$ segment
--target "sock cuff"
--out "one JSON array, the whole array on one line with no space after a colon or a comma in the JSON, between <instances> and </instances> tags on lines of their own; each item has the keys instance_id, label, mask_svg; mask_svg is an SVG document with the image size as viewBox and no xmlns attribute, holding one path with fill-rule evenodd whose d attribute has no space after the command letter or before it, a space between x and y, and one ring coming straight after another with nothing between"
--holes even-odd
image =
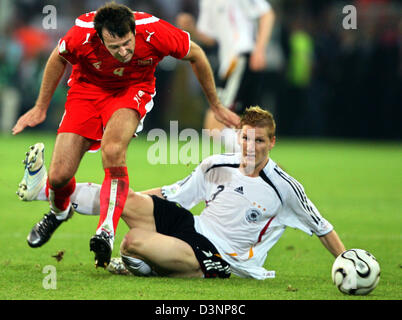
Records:
<instances>
[{"instance_id":1,"label":"sock cuff","mask_svg":"<svg viewBox=\"0 0 402 320\"><path fill-rule=\"evenodd\" d=\"M111 178L115 178L124 177L128 176L128 171L126 166L122 166L124 167L112 167L106 168L104 169L105 173L106 176L110 176Z\"/></svg>"},{"instance_id":2,"label":"sock cuff","mask_svg":"<svg viewBox=\"0 0 402 320\"><path fill-rule=\"evenodd\" d=\"M48 178L46 182L46 194L47 198L49 196L49 192L48 190L50 189L59 193L66 193L71 195L74 191L76 186L76 182L75 177L74 177L70 179L70 180L66 185L60 188L57 188L51 185Z\"/></svg>"},{"instance_id":3,"label":"sock cuff","mask_svg":"<svg viewBox=\"0 0 402 320\"><path fill-rule=\"evenodd\" d=\"M152 271L153 272L151 268L147 263L140 259L134 258L129 256L121 255L122 260L124 264L129 271L135 275L140 276L148 276L152 275Z\"/></svg>"},{"instance_id":4,"label":"sock cuff","mask_svg":"<svg viewBox=\"0 0 402 320\"><path fill-rule=\"evenodd\" d=\"M57 213L65 211L69 209L70 203L70 197L73 193L75 189L76 183L74 176L66 185L60 188L55 188L49 183L49 179L47 180L46 193L47 197L49 198L50 206L53 211Z\"/></svg>"}]
</instances>

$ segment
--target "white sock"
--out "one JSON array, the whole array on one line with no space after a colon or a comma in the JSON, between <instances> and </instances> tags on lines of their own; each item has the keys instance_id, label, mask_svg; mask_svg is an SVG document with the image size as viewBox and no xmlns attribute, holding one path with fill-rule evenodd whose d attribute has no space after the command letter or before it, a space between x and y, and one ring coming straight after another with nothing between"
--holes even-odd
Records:
<instances>
[{"instance_id":1,"label":"white sock","mask_svg":"<svg viewBox=\"0 0 402 320\"><path fill-rule=\"evenodd\" d=\"M55 215L57 220L63 220L67 219L67 217L69 213L71 205L71 203L70 203L67 209L62 211L56 210L55 211L52 207L51 210Z\"/></svg>"},{"instance_id":2,"label":"white sock","mask_svg":"<svg viewBox=\"0 0 402 320\"><path fill-rule=\"evenodd\" d=\"M74 193L71 195L70 199L73 207L76 212L83 215L100 215L100 191L101 185L92 183L77 183ZM45 188L46 190L46 186L44 186L39 193L35 200L40 201L47 201L50 199L46 195Z\"/></svg>"},{"instance_id":3,"label":"white sock","mask_svg":"<svg viewBox=\"0 0 402 320\"><path fill-rule=\"evenodd\" d=\"M71 201L73 205L75 211L81 214L86 215L100 215L100 193L101 185L97 184L89 183L77 183L76 188L74 192L71 196Z\"/></svg>"},{"instance_id":4,"label":"white sock","mask_svg":"<svg viewBox=\"0 0 402 320\"><path fill-rule=\"evenodd\" d=\"M49 189L49 201L51 212L55 215L58 220L64 220L67 218L71 205L71 203L70 202L68 206L65 210L61 210L56 207L54 199L55 199L55 192L51 189Z\"/></svg>"},{"instance_id":5,"label":"white sock","mask_svg":"<svg viewBox=\"0 0 402 320\"><path fill-rule=\"evenodd\" d=\"M128 270L132 273L137 276L149 276L154 275L154 274L150 266L145 262L143 260L127 256L121 254L122 260Z\"/></svg>"}]
</instances>

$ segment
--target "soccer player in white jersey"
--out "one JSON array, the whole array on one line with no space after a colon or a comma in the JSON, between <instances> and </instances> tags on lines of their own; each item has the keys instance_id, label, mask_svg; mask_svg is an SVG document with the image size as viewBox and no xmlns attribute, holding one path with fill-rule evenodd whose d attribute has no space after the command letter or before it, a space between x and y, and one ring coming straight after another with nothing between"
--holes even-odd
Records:
<instances>
[{"instance_id":1,"label":"soccer player in white jersey","mask_svg":"<svg viewBox=\"0 0 402 320\"><path fill-rule=\"evenodd\" d=\"M182 13L177 16L177 25L190 33L192 37L205 46L218 45L218 61L219 67L215 76L218 94L224 106L240 114L244 112L245 108L251 105L259 103L258 99L261 94L263 72L267 66L267 49L273 30L275 19L275 13L269 2L265 0L199 0L199 12L197 20L190 14ZM222 136L227 150L232 149L236 143L236 135L234 131L227 129L214 119L212 112L208 110L205 117L204 128L209 129L213 136Z\"/></svg>"},{"instance_id":2,"label":"soccer player in white jersey","mask_svg":"<svg viewBox=\"0 0 402 320\"><path fill-rule=\"evenodd\" d=\"M273 271L268 271L263 267L268 253L282 235L286 227L298 228L310 235L316 234L326 249L335 257L345 251L345 247L332 226L320 213L307 196L302 185L278 166L268 155L275 144L275 121L270 113L258 107L251 107L246 110L242 118L240 137L242 150L240 154L213 155L202 161L188 177L173 184L139 193L130 191L122 217L130 228L120 247L123 262L128 270L136 274L149 275L155 272L160 275L188 277L227 277L232 273L242 277L264 279L276 276ZM78 212L95 213L99 210L95 194L100 186L85 184L78 184L77 192L71 199L76 202ZM193 216L189 210L201 201L205 201L206 207L199 216ZM43 191L41 198L45 198Z\"/></svg>"}]
</instances>

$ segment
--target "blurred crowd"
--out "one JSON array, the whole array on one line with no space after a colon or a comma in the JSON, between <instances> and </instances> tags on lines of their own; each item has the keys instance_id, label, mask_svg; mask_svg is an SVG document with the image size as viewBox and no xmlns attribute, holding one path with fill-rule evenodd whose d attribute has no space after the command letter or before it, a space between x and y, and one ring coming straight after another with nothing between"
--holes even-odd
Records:
<instances>
[{"instance_id":1,"label":"blurred crowd","mask_svg":"<svg viewBox=\"0 0 402 320\"><path fill-rule=\"evenodd\" d=\"M399 1L379 0L338 1L334 0L270 0L276 15L275 28L267 50L268 62L259 96L261 106L271 111L277 119L279 135L367 138L374 139L401 139L402 97L402 5ZM17 118L34 105L40 86L42 73L48 56L60 37L64 35L74 23L75 18L83 13L92 11L104 4L104 0L41 1L37 0L0 0L0 130L9 133ZM178 120L183 127L202 128L202 120L207 106L200 89L187 64L165 58L157 69L157 94L153 111L146 117L145 130L156 127L168 128L169 120ZM179 12L198 13L198 0L123 0L115 2L126 4L135 11L145 11L175 24L175 18ZM51 130L56 129L63 113L69 71L56 91L46 122L37 128ZM342 22L346 15L341 10L350 3L357 8L357 29L344 29ZM53 29L44 29L43 20L46 15L42 9L47 5L53 5L57 10L57 27ZM216 68L216 48L205 48L212 66Z\"/></svg>"}]
</instances>

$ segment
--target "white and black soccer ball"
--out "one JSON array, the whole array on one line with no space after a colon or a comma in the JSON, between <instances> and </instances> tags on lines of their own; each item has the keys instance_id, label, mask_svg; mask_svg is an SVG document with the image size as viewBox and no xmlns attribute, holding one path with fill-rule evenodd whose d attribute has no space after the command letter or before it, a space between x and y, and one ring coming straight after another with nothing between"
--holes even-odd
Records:
<instances>
[{"instance_id":1,"label":"white and black soccer ball","mask_svg":"<svg viewBox=\"0 0 402 320\"><path fill-rule=\"evenodd\" d=\"M332 267L332 280L339 290L343 293L353 295L366 295L376 288L380 279L380 267L375 257L367 251L362 249L351 249L344 252L337 257Z\"/></svg>"}]
</instances>

